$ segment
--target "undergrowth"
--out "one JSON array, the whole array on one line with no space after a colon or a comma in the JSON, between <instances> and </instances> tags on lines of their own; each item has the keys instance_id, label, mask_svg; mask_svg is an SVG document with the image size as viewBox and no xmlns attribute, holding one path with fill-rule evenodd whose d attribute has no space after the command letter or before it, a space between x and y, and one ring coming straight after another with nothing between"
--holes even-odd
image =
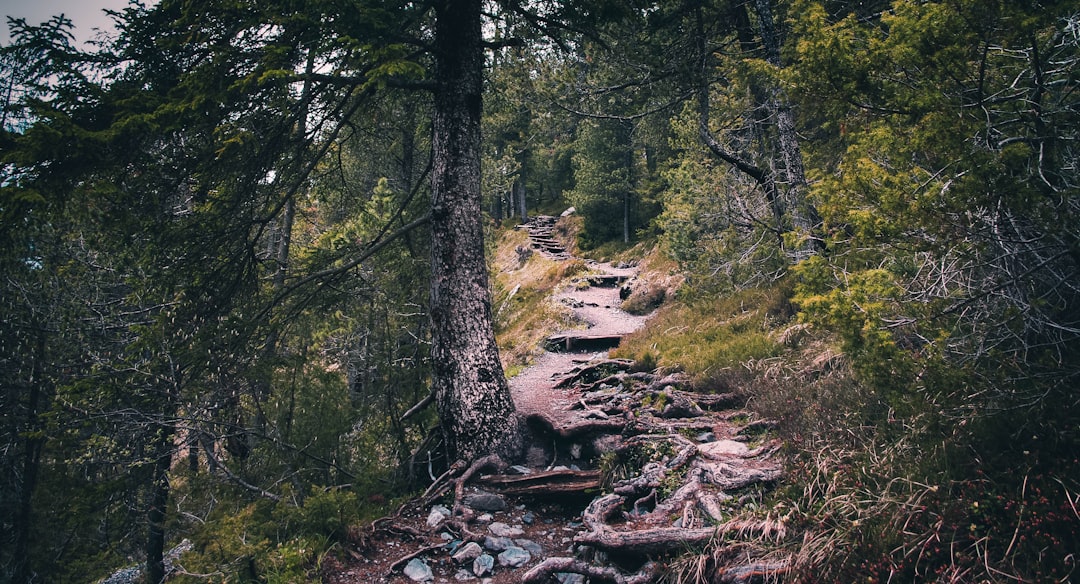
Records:
<instances>
[{"instance_id":1,"label":"undergrowth","mask_svg":"<svg viewBox=\"0 0 1080 584\"><path fill-rule=\"evenodd\" d=\"M956 407L956 395L978 391L980 380L940 362L925 361L902 369L913 371L912 377L895 377L879 388L880 375L866 375L867 368L896 369L896 364L859 362L841 350L843 339L798 320L791 287L782 281L772 286L716 295L683 293L622 344L616 356L653 362L661 368L684 371L702 392L736 391L745 394L755 415L776 421L790 465L786 479L756 507L739 512L782 517L791 535L783 542L764 542L751 551L756 555L792 558L789 582L1069 582L1076 577L1080 546L1080 468L1074 400L1064 388L1042 400L1057 407L971 411ZM730 553L723 541L705 550L692 551L673 562L672 582L708 582L716 554Z\"/></svg>"}]
</instances>

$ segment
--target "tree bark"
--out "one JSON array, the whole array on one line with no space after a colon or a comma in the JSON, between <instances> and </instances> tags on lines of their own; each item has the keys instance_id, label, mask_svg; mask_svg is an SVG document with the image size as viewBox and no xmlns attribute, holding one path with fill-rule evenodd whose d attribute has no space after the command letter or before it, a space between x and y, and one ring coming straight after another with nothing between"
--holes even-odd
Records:
<instances>
[{"instance_id":1,"label":"tree bark","mask_svg":"<svg viewBox=\"0 0 1080 584\"><path fill-rule=\"evenodd\" d=\"M174 432L171 428L161 427L154 450L156 458L154 465L147 515L148 531L145 549L146 557L146 584L161 584L166 577L164 559L166 533L165 529L166 509L170 487L168 475L172 460L172 440Z\"/></svg>"},{"instance_id":2,"label":"tree bark","mask_svg":"<svg viewBox=\"0 0 1080 584\"><path fill-rule=\"evenodd\" d=\"M519 178L514 181L513 188L514 197L517 202L520 217L519 221L522 225L528 222L526 195L525 185L523 179Z\"/></svg>"},{"instance_id":3,"label":"tree bark","mask_svg":"<svg viewBox=\"0 0 1080 584\"><path fill-rule=\"evenodd\" d=\"M436 91L434 99L432 201L432 278L431 299L433 383L448 460L471 459L494 453L509 459L517 455L521 445L520 424L501 365L493 331L489 278L485 257L481 211L480 134L482 67L481 0L447 0L436 3Z\"/></svg>"}]
</instances>

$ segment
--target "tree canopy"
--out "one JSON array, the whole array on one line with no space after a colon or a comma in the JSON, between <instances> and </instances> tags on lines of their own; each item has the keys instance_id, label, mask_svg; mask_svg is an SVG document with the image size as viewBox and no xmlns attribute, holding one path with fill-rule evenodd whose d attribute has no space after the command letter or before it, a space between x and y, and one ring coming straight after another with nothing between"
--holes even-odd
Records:
<instances>
[{"instance_id":1,"label":"tree canopy","mask_svg":"<svg viewBox=\"0 0 1080 584\"><path fill-rule=\"evenodd\" d=\"M1040 470L1076 448L1080 359L1080 203L1078 170L1080 14L1072 2L729 0L532 2L523 0L299 1L163 0L114 12L118 32L89 49L74 47L70 19L9 23L13 41L0 49L0 386L1 574L13 581L61 581L104 572L132 556L146 562L148 582L163 580L165 544L208 523L236 530L218 497L250 517L288 516L282 540L345 530L317 509L363 509L369 494L414 490L440 470L490 454L520 457L527 431L510 396L493 323L488 234L506 216L577 209L582 247L608 254L643 242L663 249L685 274L687 298L783 284L799 320L829 335L881 409L862 413L868 426L898 417L939 431L945 459L1000 468L1017 452L1029 452ZM266 545L203 554L206 570L265 580ZM175 511L178 488L199 513ZM260 557L246 566L226 565L240 557Z\"/></svg>"}]
</instances>

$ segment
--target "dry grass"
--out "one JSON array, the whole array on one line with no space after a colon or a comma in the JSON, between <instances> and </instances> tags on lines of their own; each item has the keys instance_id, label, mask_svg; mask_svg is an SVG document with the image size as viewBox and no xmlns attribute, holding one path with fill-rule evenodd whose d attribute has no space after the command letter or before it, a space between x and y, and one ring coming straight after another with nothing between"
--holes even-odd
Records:
<instances>
[{"instance_id":1,"label":"dry grass","mask_svg":"<svg viewBox=\"0 0 1080 584\"><path fill-rule=\"evenodd\" d=\"M523 230L505 229L499 235L494 256L493 278L495 285L493 304L497 338L504 367L510 371L522 367L542 351L542 344L548 331L570 327L574 319L570 309L549 299L563 281L588 270L583 261L566 261L558 262L546 259L537 253L519 253L519 249L528 249L528 236Z\"/></svg>"}]
</instances>

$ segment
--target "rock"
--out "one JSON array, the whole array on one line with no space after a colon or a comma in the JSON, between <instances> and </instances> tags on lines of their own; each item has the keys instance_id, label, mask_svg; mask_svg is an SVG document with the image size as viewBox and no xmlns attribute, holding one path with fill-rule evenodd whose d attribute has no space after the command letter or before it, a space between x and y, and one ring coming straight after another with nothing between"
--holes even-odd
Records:
<instances>
[{"instance_id":1,"label":"rock","mask_svg":"<svg viewBox=\"0 0 1080 584\"><path fill-rule=\"evenodd\" d=\"M469 571L464 569L460 569L455 573L454 578L457 581L466 581L473 580L476 578L473 573Z\"/></svg>"},{"instance_id":2,"label":"rock","mask_svg":"<svg viewBox=\"0 0 1080 584\"><path fill-rule=\"evenodd\" d=\"M586 581L585 576L575 573L556 573L554 575L559 584L585 584Z\"/></svg>"},{"instance_id":3,"label":"rock","mask_svg":"<svg viewBox=\"0 0 1080 584\"><path fill-rule=\"evenodd\" d=\"M575 207L569 207L560 214L560 217L567 217L572 215L577 212Z\"/></svg>"},{"instance_id":4,"label":"rock","mask_svg":"<svg viewBox=\"0 0 1080 584\"><path fill-rule=\"evenodd\" d=\"M408 562L403 571L406 576L415 582L429 582L433 580L434 576L430 568L424 561L418 558L414 558Z\"/></svg>"},{"instance_id":5,"label":"rock","mask_svg":"<svg viewBox=\"0 0 1080 584\"><path fill-rule=\"evenodd\" d=\"M704 457L716 460L720 460L737 456L744 456L749 450L746 444L731 440L719 440L712 442L698 445L698 450Z\"/></svg>"},{"instance_id":6,"label":"rock","mask_svg":"<svg viewBox=\"0 0 1080 584\"><path fill-rule=\"evenodd\" d=\"M524 475L528 475L533 473L532 469L522 465L513 465L509 469L517 474Z\"/></svg>"},{"instance_id":7,"label":"rock","mask_svg":"<svg viewBox=\"0 0 1080 584\"><path fill-rule=\"evenodd\" d=\"M452 555L453 560L459 564L464 564L472 561L479 557L483 554L483 550L480 545L474 542L469 542L461 547L457 552Z\"/></svg>"},{"instance_id":8,"label":"rock","mask_svg":"<svg viewBox=\"0 0 1080 584\"><path fill-rule=\"evenodd\" d=\"M482 554L473 561L473 574L478 577L482 577L493 572L495 559L489 554Z\"/></svg>"},{"instance_id":9,"label":"rock","mask_svg":"<svg viewBox=\"0 0 1080 584\"><path fill-rule=\"evenodd\" d=\"M504 511L507 507L506 501L500 496L496 494L481 491L479 492L467 494L463 499L463 503L474 510L492 512Z\"/></svg>"},{"instance_id":10,"label":"rock","mask_svg":"<svg viewBox=\"0 0 1080 584\"><path fill-rule=\"evenodd\" d=\"M486 536L484 542L484 548L493 552L499 552L505 550L505 549L514 545L512 540L507 537L498 537Z\"/></svg>"},{"instance_id":11,"label":"rock","mask_svg":"<svg viewBox=\"0 0 1080 584\"><path fill-rule=\"evenodd\" d=\"M671 393L674 388L669 386L665 389L665 393L668 397L669 401L661 413L661 417L666 419L677 418L691 418L698 417L704 414L703 410L695 403L685 396Z\"/></svg>"},{"instance_id":12,"label":"rock","mask_svg":"<svg viewBox=\"0 0 1080 584\"><path fill-rule=\"evenodd\" d=\"M522 517L522 522L527 525L531 525L535 520L535 515L531 511L525 513Z\"/></svg>"},{"instance_id":13,"label":"rock","mask_svg":"<svg viewBox=\"0 0 1080 584\"><path fill-rule=\"evenodd\" d=\"M499 554L498 561L500 566L514 568L522 566L531 561L531 556L529 552L522 548L514 546L511 546Z\"/></svg>"},{"instance_id":14,"label":"rock","mask_svg":"<svg viewBox=\"0 0 1080 584\"><path fill-rule=\"evenodd\" d=\"M433 528L437 527L448 518L450 517L451 513L445 506L439 505L432 506L432 508L427 519L427 523L428 527Z\"/></svg>"},{"instance_id":15,"label":"rock","mask_svg":"<svg viewBox=\"0 0 1080 584\"><path fill-rule=\"evenodd\" d=\"M527 539L515 539L514 542L517 546L527 551L534 556L543 556L543 550L542 546L534 541Z\"/></svg>"},{"instance_id":16,"label":"rock","mask_svg":"<svg viewBox=\"0 0 1080 584\"><path fill-rule=\"evenodd\" d=\"M489 525L488 530L494 535L498 537L516 537L524 534L524 531L519 527L507 525L506 523L498 522L494 522Z\"/></svg>"},{"instance_id":17,"label":"rock","mask_svg":"<svg viewBox=\"0 0 1080 584\"><path fill-rule=\"evenodd\" d=\"M484 513L476 517L476 521L480 523L488 523L492 522L494 518L491 513Z\"/></svg>"},{"instance_id":18,"label":"rock","mask_svg":"<svg viewBox=\"0 0 1080 584\"><path fill-rule=\"evenodd\" d=\"M705 443L712 442L716 440L716 438L713 432L703 432L696 437L697 442Z\"/></svg>"}]
</instances>

